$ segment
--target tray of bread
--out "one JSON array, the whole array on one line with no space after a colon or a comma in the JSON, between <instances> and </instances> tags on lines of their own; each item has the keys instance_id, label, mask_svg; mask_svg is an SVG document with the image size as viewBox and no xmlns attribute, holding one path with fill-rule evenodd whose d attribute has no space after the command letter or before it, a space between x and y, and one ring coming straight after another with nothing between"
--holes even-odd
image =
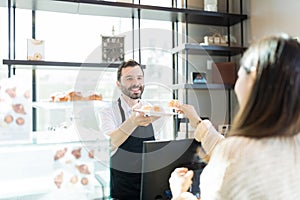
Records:
<instances>
[{"instance_id":1,"label":"tray of bread","mask_svg":"<svg viewBox=\"0 0 300 200\"><path fill-rule=\"evenodd\" d=\"M103 99L101 94L97 93L91 93L84 95L80 92L72 90L64 92L60 92L50 95L49 99L42 100L37 102L33 102L32 105L33 107L41 109L67 109L72 108L75 106L82 107L80 106L87 107L85 106L101 107L105 105L105 102L101 100Z\"/></svg>"}]
</instances>

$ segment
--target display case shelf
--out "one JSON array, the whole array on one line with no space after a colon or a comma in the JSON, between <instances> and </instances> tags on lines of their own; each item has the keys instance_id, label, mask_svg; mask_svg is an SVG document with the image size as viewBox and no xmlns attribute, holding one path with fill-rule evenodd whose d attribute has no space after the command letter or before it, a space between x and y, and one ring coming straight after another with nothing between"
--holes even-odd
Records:
<instances>
[{"instance_id":1,"label":"display case shelf","mask_svg":"<svg viewBox=\"0 0 300 200\"><path fill-rule=\"evenodd\" d=\"M103 101L78 101L60 102L52 102L48 101L44 100L46 101L33 102L32 105L32 107L40 109L51 110L58 110L63 109L61 110L67 109L71 109L77 106L81 108L88 107L100 108L106 105L109 102Z\"/></svg>"},{"instance_id":2,"label":"display case shelf","mask_svg":"<svg viewBox=\"0 0 300 200\"><path fill-rule=\"evenodd\" d=\"M238 55L242 53L247 49L246 47L230 46L219 46L215 45L215 46L202 45L194 43L186 43L179 45L179 46L172 49L171 51L173 54L178 53L186 53L187 50L188 52L188 54L191 55L203 55L222 56L233 56Z\"/></svg>"},{"instance_id":3,"label":"display case shelf","mask_svg":"<svg viewBox=\"0 0 300 200\"><path fill-rule=\"evenodd\" d=\"M138 18L139 11L141 19L158 20L176 22L185 22L194 24L198 24L222 26L230 26L239 23L247 18L247 15L212 12L200 10L180 8L165 7L146 5L128 3L104 1L90 0L61 0L57 1L53 0L12 0L12 4L16 6L16 8L59 12L89 15L107 16L114 17L133 18ZM2 2L0 6L7 6L7 3Z\"/></svg>"},{"instance_id":4,"label":"display case shelf","mask_svg":"<svg viewBox=\"0 0 300 200\"><path fill-rule=\"evenodd\" d=\"M233 87L232 85L216 84L191 84L185 83L187 84L176 84L171 86L171 88L175 90L184 89L189 89L206 90L224 90L233 89Z\"/></svg>"},{"instance_id":5,"label":"display case shelf","mask_svg":"<svg viewBox=\"0 0 300 200\"><path fill-rule=\"evenodd\" d=\"M104 164L93 158L88 157L88 153L92 148L95 152L95 157L105 155L109 159L109 149L102 146L100 148L100 143L96 141L84 142L79 141L77 142L64 142L33 144L32 143L15 144L0 146L0 157L2 162L0 175L1 175L0 185L2 189L0 192L0 199L22 199L26 200L33 199L66 199L61 196L63 195L66 197L76 199L75 194L85 199L95 199L106 198L109 193L106 186L103 188L102 184L96 179L95 174L105 174L109 173L108 165L108 161ZM88 177L89 181L88 185L84 186L80 186L80 182L71 184L68 181L72 174L76 175L79 178L84 176ZM88 166L90 170L90 174L86 175L82 175L73 167L80 164L84 164ZM63 187L61 188L57 188L54 181L54 178L59 172L64 172ZM58 150L64 149L67 148L67 153L55 161L54 158ZM81 148L80 158L75 158L70 151ZM101 164L101 168L97 167Z\"/></svg>"}]
</instances>

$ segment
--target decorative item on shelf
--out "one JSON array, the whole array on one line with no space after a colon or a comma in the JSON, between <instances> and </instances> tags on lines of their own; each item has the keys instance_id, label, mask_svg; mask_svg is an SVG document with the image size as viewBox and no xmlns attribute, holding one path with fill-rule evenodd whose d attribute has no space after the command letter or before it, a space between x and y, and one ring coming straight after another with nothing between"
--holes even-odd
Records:
<instances>
[{"instance_id":1,"label":"decorative item on shelf","mask_svg":"<svg viewBox=\"0 0 300 200\"><path fill-rule=\"evenodd\" d=\"M198 1L192 0L188 0L187 4L188 8L187 6L188 9L193 9L209 11L214 11L221 12L225 13L227 10L226 0L217 0L217 5L215 6L208 6L208 4L206 4L206 8L205 10L204 1L206 0L196 0ZM182 0L182 5L184 5L184 0ZM215 10L210 10L213 9ZM207 1L206 3L208 3Z\"/></svg>"},{"instance_id":2,"label":"decorative item on shelf","mask_svg":"<svg viewBox=\"0 0 300 200\"><path fill-rule=\"evenodd\" d=\"M44 60L45 58L44 50L45 48L45 44L44 40L28 39L27 40L27 60Z\"/></svg>"},{"instance_id":3,"label":"decorative item on shelf","mask_svg":"<svg viewBox=\"0 0 300 200\"><path fill-rule=\"evenodd\" d=\"M222 84L234 85L236 81L236 63L232 62L217 62L219 63L214 63L212 66L212 81L213 83Z\"/></svg>"},{"instance_id":4,"label":"decorative item on shelf","mask_svg":"<svg viewBox=\"0 0 300 200\"><path fill-rule=\"evenodd\" d=\"M195 84L205 84L207 83L206 74L205 72L192 72L191 75L192 83Z\"/></svg>"},{"instance_id":5,"label":"decorative item on shelf","mask_svg":"<svg viewBox=\"0 0 300 200\"><path fill-rule=\"evenodd\" d=\"M210 11L217 12L218 10L217 11L218 7L218 0L204 0L204 10L206 11Z\"/></svg>"},{"instance_id":6,"label":"decorative item on shelf","mask_svg":"<svg viewBox=\"0 0 300 200\"><path fill-rule=\"evenodd\" d=\"M225 34L223 34L226 30L223 28L209 28L206 32L203 39L203 43L200 43L200 45L211 45L224 46L228 46L228 43L226 39Z\"/></svg>"},{"instance_id":7,"label":"decorative item on shelf","mask_svg":"<svg viewBox=\"0 0 300 200\"><path fill-rule=\"evenodd\" d=\"M113 25L112 32L112 36L101 36L102 38L102 62L119 62L124 61L124 48L125 36L115 36L114 34L115 32L114 27Z\"/></svg>"},{"instance_id":8,"label":"decorative item on shelf","mask_svg":"<svg viewBox=\"0 0 300 200\"><path fill-rule=\"evenodd\" d=\"M113 62L124 61L124 36L102 36L102 61L105 62Z\"/></svg>"},{"instance_id":9,"label":"decorative item on shelf","mask_svg":"<svg viewBox=\"0 0 300 200\"><path fill-rule=\"evenodd\" d=\"M211 36L204 36L204 43L201 43L201 45L213 45L224 46L228 46L228 44L225 37L223 36L219 33L216 33Z\"/></svg>"}]
</instances>

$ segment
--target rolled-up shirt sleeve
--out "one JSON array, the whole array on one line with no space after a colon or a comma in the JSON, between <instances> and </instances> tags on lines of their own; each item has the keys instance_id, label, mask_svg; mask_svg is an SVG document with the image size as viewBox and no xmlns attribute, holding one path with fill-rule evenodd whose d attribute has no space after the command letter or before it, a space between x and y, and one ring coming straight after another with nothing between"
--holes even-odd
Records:
<instances>
[{"instance_id":1,"label":"rolled-up shirt sleeve","mask_svg":"<svg viewBox=\"0 0 300 200\"><path fill-rule=\"evenodd\" d=\"M195 132L195 139L200 142L201 142L203 148L208 156L212 156L211 155L214 149L217 145L218 144L225 139L223 135L222 135L213 127L212 123L208 120L203 120L202 122L197 125Z\"/></svg>"}]
</instances>

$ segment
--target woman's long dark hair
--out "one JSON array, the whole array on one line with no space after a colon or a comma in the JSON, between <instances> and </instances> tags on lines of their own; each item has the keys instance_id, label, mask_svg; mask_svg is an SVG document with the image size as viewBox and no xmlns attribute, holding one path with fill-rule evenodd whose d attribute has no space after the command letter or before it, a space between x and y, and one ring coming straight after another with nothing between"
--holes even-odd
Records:
<instances>
[{"instance_id":1,"label":"woman's long dark hair","mask_svg":"<svg viewBox=\"0 0 300 200\"><path fill-rule=\"evenodd\" d=\"M248 97L247 101L240 109L233 123L229 136L243 136L255 138L259 138L277 136L293 136L300 132L300 44L294 39L284 36L275 36L266 38L251 46L244 55L241 61L241 66L250 73L250 67L256 67L256 78L251 93Z\"/></svg>"}]
</instances>

